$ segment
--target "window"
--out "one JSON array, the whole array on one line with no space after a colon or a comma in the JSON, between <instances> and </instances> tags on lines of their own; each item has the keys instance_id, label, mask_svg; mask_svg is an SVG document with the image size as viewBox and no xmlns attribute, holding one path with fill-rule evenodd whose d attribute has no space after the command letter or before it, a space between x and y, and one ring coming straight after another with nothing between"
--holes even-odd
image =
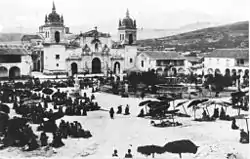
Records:
<instances>
[{"instance_id":1,"label":"window","mask_svg":"<svg viewBox=\"0 0 250 159\"><path fill-rule=\"evenodd\" d=\"M56 66L59 67L59 64L57 62Z\"/></svg>"},{"instance_id":2,"label":"window","mask_svg":"<svg viewBox=\"0 0 250 159\"><path fill-rule=\"evenodd\" d=\"M60 55L58 54L56 54L56 59L60 59Z\"/></svg>"},{"instance_id":3,"label":"window","mask_svg":"<svg viewBox=\"0 0 250 159\"><path fill-rule=\"evenodd\" d=\"M141 67L144 67L144 61L141 61Z\"/></svg>"},{"instance_id":4,"label":"window","mask_svg":"<svg viewBox=\"0 0 250 159\"><path fill-rule=\"evenodd\" d=\"M130 63L134 62L133 61L132 57L131 59L130 57Z\"/></svg>"}]
</instances>

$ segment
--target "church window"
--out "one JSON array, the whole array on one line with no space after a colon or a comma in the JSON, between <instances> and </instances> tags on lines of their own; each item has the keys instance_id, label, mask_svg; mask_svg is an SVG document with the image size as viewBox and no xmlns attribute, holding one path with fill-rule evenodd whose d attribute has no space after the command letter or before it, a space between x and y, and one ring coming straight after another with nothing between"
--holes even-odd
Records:
<instances>
[{"instance_id":1,"label":"church window","mask_svg":"<svg viewBox=\"0 0 250 159\"><path fill-rule=\"evenodd\" d=\"M57 62L56 66L59 67L59 64Z\"/></svg>"},{"instance_id":2,"label":"church window","mask_svg":"<svg viewBox=\"0 0 250 159\"><path fill-rule=\"evenodd\" d=\"M141 67L144 67L144 61L141 61Z\"/></svg>"},{"instance_id":3,"label":"church window","mask_svg":"<svg viewBox=\"0 0 250 159\"><path fill-rule=\"evenodd\" d=\"M56 59L60 59L60 55L58 54L56 54Z\"/></svg>"},{"instance_id":4,"label":"church window","mask_svg":"<svg viewBox=\"0 0 250 159\"><path fill-rule=\"evenodd\" d=\"M132 57L131 59L130 57L130 63L134 62L133 61Z\"/></svg>"},{"instance_id":5,"label":"church window","mask_svg":"<svg viewBox=\"0 0 250 159\"><path fill-rule=\"evenodd\" d=\"M55 39L56 43L59 43L60 41L60 33L61 32L57 31L55 33Z\"/></svg>"}]
</instances>

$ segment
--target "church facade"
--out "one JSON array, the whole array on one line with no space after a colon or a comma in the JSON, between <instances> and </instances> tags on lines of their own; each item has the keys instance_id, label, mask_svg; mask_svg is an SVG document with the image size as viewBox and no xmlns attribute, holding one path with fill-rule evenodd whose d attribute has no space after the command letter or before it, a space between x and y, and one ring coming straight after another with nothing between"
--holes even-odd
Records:
<instances>
[{"instance_id":1,"label":"church facade","mask_svg":"<svg viewBox=\"0 0 250 159\"><path fill-rule=\"evenodd\" d=\"M46 74L65 74L70 75L88 73L97 74L101 73L107 75L108 73L121 74L134 67L135 67L137 54L136 37L137 32L136 21L130 18L128 10L124 19L119 20L118 29L119 41L113 42L109 34L98 31L97 27L87 32L76 35L74 35L69 32L69 28L64 25L64 20L62 14L61 16L56 12L56 8L53 2L52 12L48 15L45 16L45 24L39 27L39 35L42 39L43 50L41 52L39 60L40 71Z\"/></svg>"}]
</instances>

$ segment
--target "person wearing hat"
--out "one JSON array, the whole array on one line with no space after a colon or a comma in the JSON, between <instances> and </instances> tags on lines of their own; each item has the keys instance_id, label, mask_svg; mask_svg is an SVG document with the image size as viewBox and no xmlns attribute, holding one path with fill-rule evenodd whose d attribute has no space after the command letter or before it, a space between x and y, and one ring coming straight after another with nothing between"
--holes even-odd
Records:
<instances>
[{"instance_id":1,"label":"person wearing hat","mask_svg":"<svg viewBox=\"0 0 250 159\"><path fill-rule=\"evenodd\" d=\"M115 149L112 155L112 157L118 157L118 151Z\"/></svg>"},{"instance_id":2,"label":"person wearing hat","mask_svg":"<svg viewBox=\"0 0 250 159\"><path fill-rule=\"evenodd\" d=\"M125 158L133 158L132 154L131 153L131 149L128 149L128 153L126 155L125 153Z\"/></svg>"}]
</instances>

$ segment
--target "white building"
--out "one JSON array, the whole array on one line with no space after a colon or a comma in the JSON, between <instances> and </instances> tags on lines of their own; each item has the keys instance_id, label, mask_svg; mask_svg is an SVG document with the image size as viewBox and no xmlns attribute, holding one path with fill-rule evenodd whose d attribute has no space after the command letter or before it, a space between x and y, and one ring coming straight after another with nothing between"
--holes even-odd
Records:
<instances>
[{"instance_id":1,"label":"white building","mask_svg":"<svg viewBox=\"0 0 250 159\"><path fill-rule=\"evenodd\" d=\"M22 45L8 45L4 44L6 45L0 45L0 77L4 77L15 78L23 76L28 76L31 74L32 66L31 68L32 64L31 53L26 50Z\"/></svg>"},{"instance_id":2,"label":"white building","mask_svg":"<svg viewBox=\"0 0 250 159\"><path fill-rule=\"evenodd\" d=\"M172 74L175 75L179 73L185 73L185 58L181 55L178 53L174 51L161 52L159 51L144 51L146 52L141 52L138 56L136 60L136 66L139 70L143 71L147 71L153 69L157 71L157 73L162 74L163 72L167 72ZM169 69L171 70L167 70L168 65L169 66L173 66Z\"/></svg>"},{"instance_id":3,"label":"white building","mask_svg":"<svg viewBox=\"0 0 250 159\"><path fill-rule=\"evenodd\" d=\"M236 73L242 73L249 72L249 49L235 48L233 49L219 49L215 50L209 54L204 57L204 73L207 74L212 73L212 75L215 71L218 72L219 72L224 75L226 72L231 74L235 72Z\"/></svg>"}]
</instances>

